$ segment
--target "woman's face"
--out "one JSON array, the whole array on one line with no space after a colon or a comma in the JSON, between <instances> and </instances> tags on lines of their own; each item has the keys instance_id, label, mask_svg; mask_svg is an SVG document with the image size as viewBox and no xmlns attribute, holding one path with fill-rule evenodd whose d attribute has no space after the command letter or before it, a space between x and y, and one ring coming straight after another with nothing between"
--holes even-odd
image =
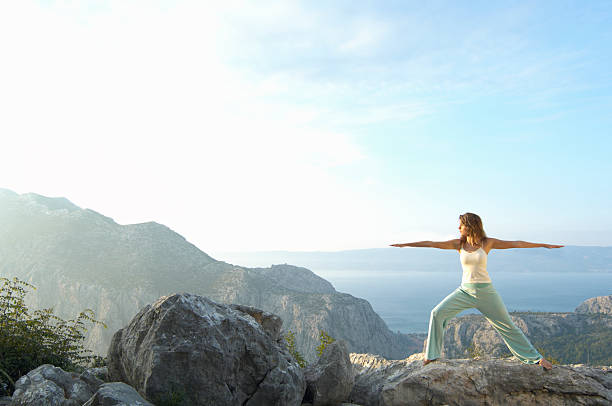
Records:
<instances>
[{"instance_id":1,"label":"woman's face","mask_svg":"<svg viewBox=\"0 0 612 406\"><path fill-rule=\"evenodd\" d=\"M459 225L459 229L461 236L467 236L467 229L464 224L460 221Z\"/></svg>"}]
</instances>

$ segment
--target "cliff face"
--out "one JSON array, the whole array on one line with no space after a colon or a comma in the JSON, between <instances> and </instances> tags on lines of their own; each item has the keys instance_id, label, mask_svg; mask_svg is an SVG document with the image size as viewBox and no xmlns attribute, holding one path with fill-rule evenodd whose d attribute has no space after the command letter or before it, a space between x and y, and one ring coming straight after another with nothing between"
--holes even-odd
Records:
<instances>
[{"instance_id":1,"label":"cliff face","mask_svg":"<svg viewBox=\"0 0 612 406\"><path fill-rule=\"evenodd\" d=\"M576 313L602 313L612 315L612 295L607 296L601 296L588 299L581 303L576 309Z\"/></svg>"},{"instance_id":2,"label":"cliff face","mask_svg":"<svg viewBox=\"0 0 612 406\"><path fill-rule=\"evenodd\" d=\"M246 268L215 260L165 226L155 223L120 225L109 218L88 209L81 209L63 198L50 198L34 194L20 195L0 188L0 276L21 278L38 288L28 296L32 307L54 307L57 314L64 318L73 318L86 307L95 311L96 318L108 324L107 330L95 325L88 334L86 345L97 353L105 354L114 332L127 324L140 308L161 296L183 291L209 297L216 301L254 306L281 316L284 329L295 331L298 348L308 361L314 359L320 329L327 331L332 337L347 340L350 351L369 352L391 358L402 358L422 347L408 336L391 332L367 301L335 291L331 284L308 270L288 265L277 265L266 268Z\"/></svg>"}]
</instances>

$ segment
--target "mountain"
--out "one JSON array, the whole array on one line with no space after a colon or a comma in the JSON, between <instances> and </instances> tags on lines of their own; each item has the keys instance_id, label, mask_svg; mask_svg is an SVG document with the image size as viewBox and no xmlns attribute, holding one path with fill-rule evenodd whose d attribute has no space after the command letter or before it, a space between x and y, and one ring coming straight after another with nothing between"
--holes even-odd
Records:
<instances>
[{"instance_id":1,"label":"mountain","mask_svg":"<svg viewBox=\"0 0 612 406\"><path fill-rule=\"evenodd\" d=\"M346 340L351 351L377 354L391 358L402 358L421 349L422 341L413 337L391 332L366 300L335 291L332 285L306 268L289 265L275 265L265 268L249 268L216 260L164 225L153 222L120 226L110 218L89 209L82 209L64 198L51 198L32 193L20 194L0 188L0 276L25 280L38 288L30 296L29 306L40 308L53 307L60 317L72 318L85 308L93 309L97 319L107 323L108 329L95 326L88 332L86 345L97 353L105 355L113 333L127 324L140 308L161 296L184 291L208 297L218 302L249 305L277 314L284 320L283 328L295 332L297 347L307 360L314 360L321 328L333 337Z\"/></svg>"},{"instance_id":2,"label":"mountain","mask_svg":"<svg viewBox=\"0 0 612 406\"><path fill-rule=\"evenodd\" d=\"M246 252L221 252L216 255L226 261L239 263L249 266L260 266L273 263L288 263L317 270L372 270L376 269L386 271L423 271L430 272L454 270L460 267L459 258L456 251L427 248L403 247L404 248L390 247L329 252L303 252L281 251ZM560 249L549 249L543 248L494 250L488 257L488 268L497 272L612 272L612 247L584 246L566 246Z\"/></svg>"}]
</instances>

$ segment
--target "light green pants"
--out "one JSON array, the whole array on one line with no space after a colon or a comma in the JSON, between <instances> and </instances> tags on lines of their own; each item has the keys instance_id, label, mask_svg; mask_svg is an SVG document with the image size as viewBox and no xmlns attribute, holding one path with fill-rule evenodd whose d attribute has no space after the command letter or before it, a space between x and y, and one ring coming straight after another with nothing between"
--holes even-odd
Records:
<instances>
[{"instance_id":1,"label":"light green pants","mask_svg":"<svg viewBox=\"0 0 612 406\"><path fill-rule=\"evenodd\" d=\"M438 358L443 344L444 330L449 320L462 311L471 308L477 308L501 335L511 352L523 363L532 364L538 363L542 357L534 348L519 328L515 326L500 296L491 283L468 283L462 285L449 295L433 309L431 313L426 351L426 358L431 360Z\"/></svg>"}]
</instances>

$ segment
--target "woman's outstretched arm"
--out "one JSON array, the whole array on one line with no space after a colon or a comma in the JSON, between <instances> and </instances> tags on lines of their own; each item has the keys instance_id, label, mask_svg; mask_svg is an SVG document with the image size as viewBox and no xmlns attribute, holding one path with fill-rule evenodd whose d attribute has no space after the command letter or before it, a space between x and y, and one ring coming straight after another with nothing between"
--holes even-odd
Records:
<instances>
[{"instance_id":1,"label":"woman's outstretched arm","mask_svg":"<svg viewBox=\"0 0 612 406\"><path fill-rule=\"evenodd\" d=\"M560 248L565 245L558 245L539 243L535 243L523 241L509 241L501 240L493 238L487 238L487 240L491 245L491 249L499 249L522 248L535 248L540 247L549 248Z\"/></svg>"},{"instance_id":2,"label":"woman's outstretched arm","mask_svg":"<svg viewBox=\"0 0 612 406\"><path fill-rule=\"evenodd\" d=\"M454 249L459 250L460 239L452 239L454 240L436 242L434 241L423 241L408 243L404 243L392 244L389 246L400 247L430 247L444 249Z\"/></svg>"}]
</instances>

